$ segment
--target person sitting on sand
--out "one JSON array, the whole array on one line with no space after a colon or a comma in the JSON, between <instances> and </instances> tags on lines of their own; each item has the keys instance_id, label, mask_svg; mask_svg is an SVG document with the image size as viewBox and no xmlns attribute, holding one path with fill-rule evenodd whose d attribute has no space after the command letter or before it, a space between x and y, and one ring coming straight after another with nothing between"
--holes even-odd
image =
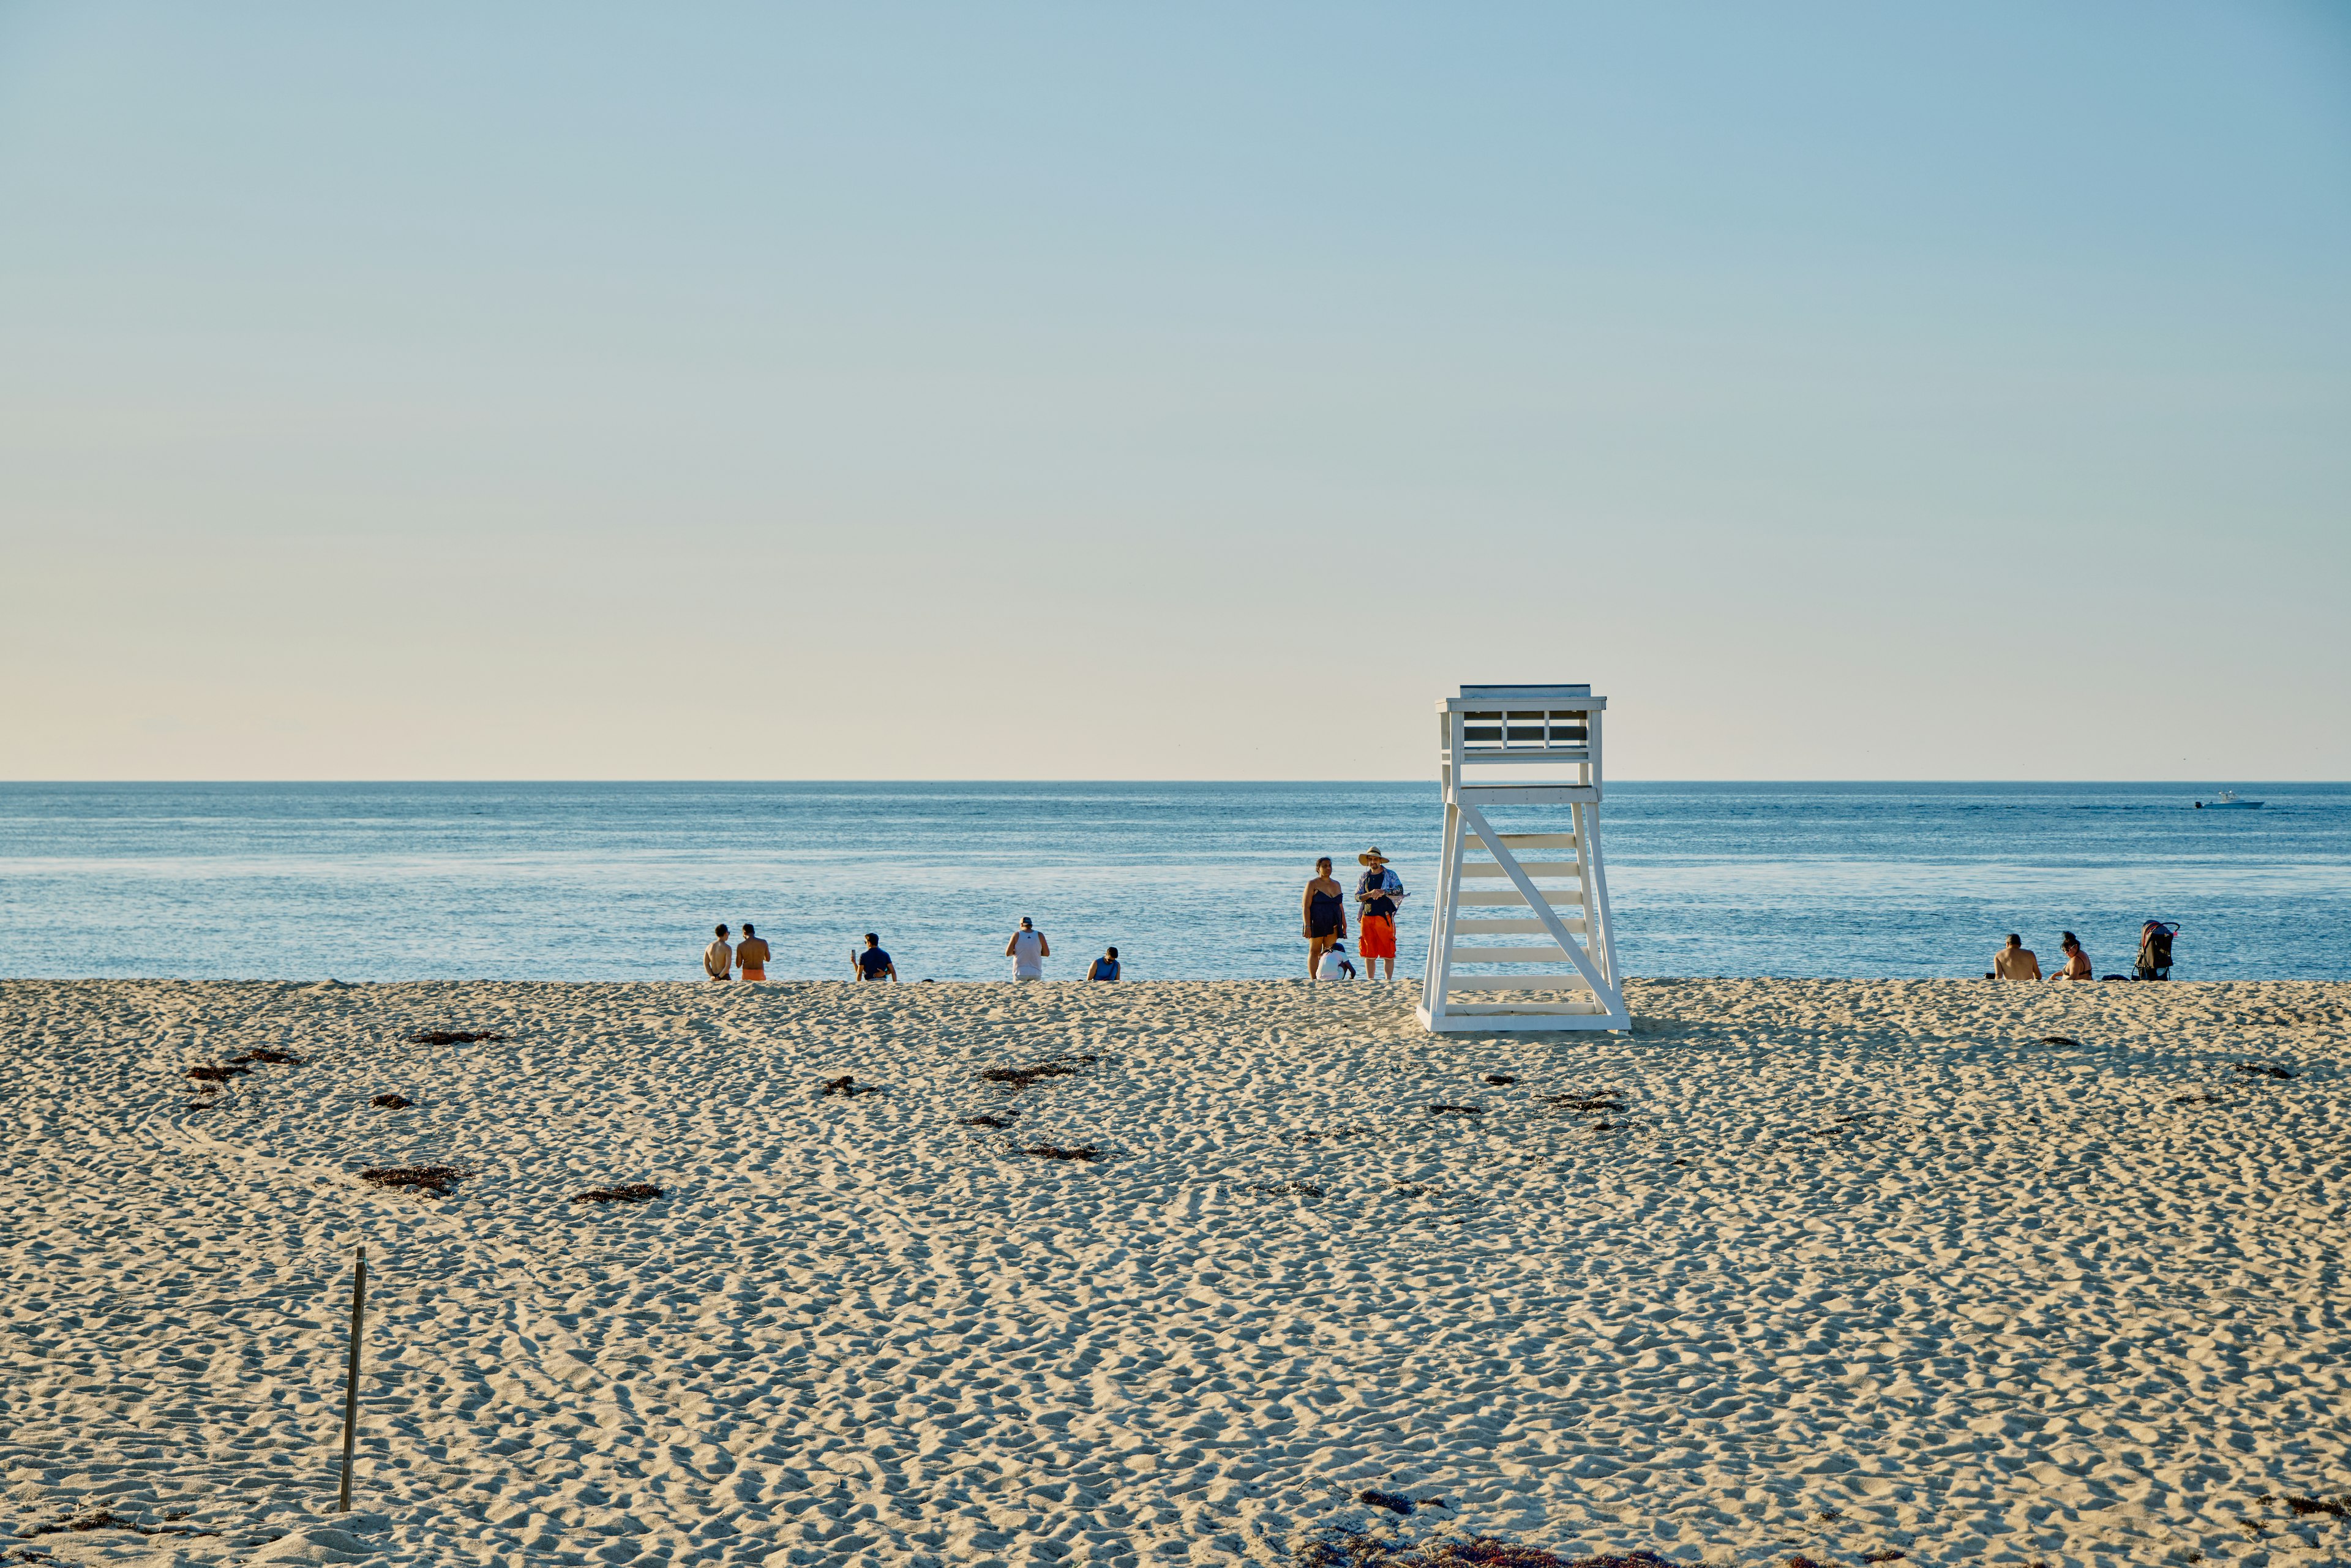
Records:
<instances>
[{"instance_id":1,"label":"person sitting on sand","mask_svg":"<svg viewBox=\"0 0 2351 1568\"><path fill-rule=\"evenodd\" d=\"M1050 956L1050 946L1043 934L1034 929L1030 917L1022 917L1018 930L1008 942L1005 954L1015 960L1015 980L1019 981L1042 980L1042 960Z\"/></svg>"},{"instance_id":2,"label":"person sitting on sand","mask_svg":"<svg viewBox=\"0 0 2351 1568\"><path fill-rule=\"evenodd\" d=\"M768 945L757 936L753 923L747 921L743 929L743 939L735 948L735 957L740 968L739 979L747 982L765 982L765 967L771 953Z\"/></svg>"},{"instance_id":3,"label":"person sitting on sand","mask_svg":"<svg viewBox=\"0 0 2351 1568\"><path fill-rule=\"evenodd\" d=\"M877 934L868 933L864 934L865 950L853 955L853 969L856 978L861 981L887 981L897 984L898 977L890 954L880 946Z\"/></svg>"},{"instance_id":4,"label":"person sitting on sand","mask_svg":"<svg viewBox=\"0 0 2351 1568\"><path fill-rule=\"evenodd\" d=\"M1343 890L1332 875L1332 862L1327 855L1316 861L1317 875L1306 884L1301 905L1303 934L1309 944L1308 978L1318 978L1321 961L1332 944L1347 935L1343 901Z\"/></svg>"},{"instance_id":5,"label":"person sitting on sand","mask_svg":"<svg viewBox=\"0 0 2351 1568\"><path fill-rule=\"evenodd\" d=\"M1104 956L1094 961L1089 970L1087 977L1088 981L1102 981L1116 982L1120 977L1121 967L1116 946L1108 946Z\"/></svg>"},{"instance_id":6,"label":"person sitting on sand","mask_svg":"<svg viewBox=\"0 0 2351 1568\"><path fill-rule=\"evenodd\" d=\"M2001 980L2027 980L2037 981L2043 978L2034 952L2022 946L2021 936L2017 934L2009 934L2005 946L1995 957L1994 976Z\"/></svg>"},{"instance_id":7,"label":"person sitting on sand","mask_svg":"<svg viewBox=\"0 0 2351 1568\"><path fill-rule=\"evenodd\" d=\"M704 959L706 976L715 982L730 980L735 953L728 941L729 927L722 923L715 927L716 938L705 950Z\"/></svg>"},{"instance_id":8,"label":"person sitting on sand","mask_svg":"<svg viewBox=\"0 0 2351 1568\"><path fill-rule=\"evenodd\" d=\"M1321 980L1351 980L1357 977L1357 970L1347 956L1343 941L1334 941L1321 957L1316 977Z\"/></svg>"},{"instance_id":9,"label":"person sitting on sand","mask_svg":"<svg viewBox=\"0 0 2351 1568\"><path fill-rule=\"evenodd\" d=\"M2068 931L2062 934L2061 948L2065 957L2062 969L2049 977L2054 979L2075 980L2092 980L2095 977L2091 963L2074 933Z\"/></svg>"}]
</instances>

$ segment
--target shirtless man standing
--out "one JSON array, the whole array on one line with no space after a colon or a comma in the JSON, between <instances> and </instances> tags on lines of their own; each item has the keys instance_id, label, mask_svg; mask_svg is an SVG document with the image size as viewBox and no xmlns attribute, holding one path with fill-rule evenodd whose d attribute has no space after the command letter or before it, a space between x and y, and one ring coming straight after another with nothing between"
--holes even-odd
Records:
<instances>
[{"instance_id":1,"label":"shirtless man standing","mask_svg":"<svg viewBox=\"0 0 2351 1568\"><path fill-rule=\"evenodd\" d=\"M1338 940L1347 936L1343 900L1344 889L1332 875L1332 861L1325 856L1317 860L1317 875L1306 884L1301 905L1303 934L1309 944L1308 978L1319 978L1319 964L1324 953Z\"/></svg>"},{"instance_id":2,"label":"shirtless man standing","mask_svg":"<svg viewBox=\"0 0 2351 1568\"><path fill-rule=\"evenodd\" d=\"M1995 976L2001 980L2041 980L2043 977L2034 952L2022 947L2020 935L2009 934L2006 946L1995 957Z\"/></svg>"}]
</instances>

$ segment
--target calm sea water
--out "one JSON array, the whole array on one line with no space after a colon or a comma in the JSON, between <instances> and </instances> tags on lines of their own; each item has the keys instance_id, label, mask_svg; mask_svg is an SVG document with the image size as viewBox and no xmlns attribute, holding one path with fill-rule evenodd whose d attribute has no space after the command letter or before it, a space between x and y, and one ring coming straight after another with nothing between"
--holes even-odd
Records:
<instances>
[{"instance_id":1,"label":"calm sea water","mask_svg":"<svg viewBox=\"0 0 2351 1568\"><path fill-rule=\"evenodd\" d=\"M1075 977L1105 944L1117 944L1134 978L1283 976L1302 971L1297 902L1316 854L1333 854L1352 886L1356 852L1378 842L1410 886L1399 967L1417 972L1441 819L1434 783L1233 784L0 785L0 976L77 977L695 978L712 924L752 920L775 948L772 977L845 977L855 936L878 930L907 978L1003 978L1006 935L1027 914L1055 945L1048 977ZM2143 918L2182 921L2175 978L2351 978L2351 785L2241 785L2261 811L2194 811L2179 785L1611 784L1602 833L1625 967L1632 975L1952 976L1980 974L2011 929L2049 958L2061 928L2079 933L2101 972L2126 968Z\"/></svg>"}]
</instances>

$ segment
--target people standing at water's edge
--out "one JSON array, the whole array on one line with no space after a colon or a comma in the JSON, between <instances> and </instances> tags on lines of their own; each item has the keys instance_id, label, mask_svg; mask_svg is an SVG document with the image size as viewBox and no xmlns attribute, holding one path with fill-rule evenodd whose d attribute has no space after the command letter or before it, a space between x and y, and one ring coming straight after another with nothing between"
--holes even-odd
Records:
<instances>
[{"instance_id":1,"label":"people standing at water's edge","mask_svg":"<svg viewBox=\"0 0 2351 1568\"><path fill-rule=\"evenodd\" d=\"M1022 917L1018 930L1008 942L1005 953L1015 960L1015 980L1040 980L1042 977L1042 961L1050 956L1050 946L1043 934L1034 928L1030 917Z\"/></svg>"},{"instance_id":2,"label":"people standing at water's edge","mask_svg":"<svg viewBox=\"0 0 2351 1568\"><path fill-rule=\"evenodd\" d=\"M1120 978L1121 967L1118 956L1118 948L1109 946L1103 956L1095 960L1090 967L1087 978L1091 981L1103 981L1115 982Z\"/></svg>"},{"instance_id":3,"label":"people standing at water's edge","mask_svg":"<svg viewBox=\"0 0 2351 1568\"><path fill-rule=\"evenodd\" d=\"M1315 977L1320 980L1351 980L1357 977L1357 970L1347 956L1344 941L1333 942L1322 956Z\"/></svg>"},{"instance_id":4,"label":"people standing at water's edge","mask_svg":"<svg viewBox=\"0 0 2351 1568\"><path fill-rule=\"evenodd\" d=\"M1400 878L1392 871L1376 845L1358 857L1358 863L1369 868L1359 880L1356 895L1361 917L1358 950L1364 960L1364 977L1377 979L1379 960L1386 959L1388 977L1393 979L1396 950L1395 918L1400 903L1407 895Z\"/></svg>"},{"instance_id":5,"label":"people standing at water's edge","mask_svg":"<svg viewBox=\"0 0 2351 1568\"><path fill-rule=\"evenodd\" d=\"M735 947L735 958L739 967L739 979L748 982L762 982L766 979L765 967L770 954L768 944L757 936L754 923L747 921L743 928L743 940Z\"/></svg>"},{"instance_id":6,"label":"people standing at water's edge","mask_svg":"<svg viewBox=\"0 0 2351 1568\"><path fill-rule=\"evenodd\" d=\"M1332 861L1327 855L1316 861L1316 876L1306 884L1301 905L1303 934L1309 945L1308 978L1317 978L1321 959L1333 944L1347 935L1343 904L1344 891L1332 876Z\"/></svg>"},{"instance_id":7,"label":"people standing at water's edge","mask_svg":"<svg viewBox=\"0 0 2351 1568\"><path fill-rule=\"evenodd\" d=\"M891 955L880 946L877 934L869 932L864 935L865 948L852 955L853 976L860 981L887 981L896 983L898 978Z\"/></svg>"},{"instance_id":8,"label":"people standing at water's edge","mask_svg":"<svg viewBox=\"0 0 2351 1568\"><path fill-rule=\"evenodd\" d=\"M2092 964L2074 934L2067 930L2061 935L2061 949L2065 958L2060 970L2050 977L2053 979L2076 980L2091 980L2095 977Z\"/></svg>"},{"instance_id":9,"label":"people standing at water's edge","mask_svg":"<svg viewBox=\"0 0 2351 1568\"><path fill-rule=\"evenodd\" d=\"M728 941L729 927L722 923L715 926L715 939L705 950L704 956L705 973L712 982L730 980L735 953Z\"/></svg>"},{"instance_id":10,"label":"people standing at water's edge","mask_svg":"<svg viewBox=\"0 0 2351 1568\"><path fill-rule=\"evenodd\" d=\"M1994 977L2003 980L2041 980L2043 977L2034 952L2022 946L2021 937L2017 933L2007 936L2006 946L1995 957Z\"/></svg>"}]
</instances>

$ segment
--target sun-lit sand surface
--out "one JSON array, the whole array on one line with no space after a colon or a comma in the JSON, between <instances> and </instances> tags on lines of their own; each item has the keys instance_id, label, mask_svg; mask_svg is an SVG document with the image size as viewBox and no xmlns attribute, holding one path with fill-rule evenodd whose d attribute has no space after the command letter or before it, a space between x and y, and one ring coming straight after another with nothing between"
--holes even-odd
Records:
<instances>
[{"instance_id":1,"label":"sun-lit sand surface","mask_svg":"<svg viewBox=\"0 0 2351 1568\"><path fill-rule=\"evenodd\" d=\"M1004 986L15 983L0 985L8 1142L0 1445L6 1554L78 1562L1276 1563L1483 1535L1573 1555L1647 1549L1681 1563L2125 1563L2351 1562L2351 1521L2289 1501L2351 1496L2351 1351L2343 1259L2351 1125L2341 1103L2351 984L2004 986L1983 982L1636 982L1634 1036L1428 1037L1412 1024L1406 988L1275 983ZM350 1259L366 1242L374 1276L354 1517L333 1519ZM413 1164L470 1171L444 1197L363 1186L360 1169ZM259 1048L299 1054L199 1095L184 1071ZM574 1203L584 1189L637 1181L664 1189L643 1205ZM1059 1057L1077 1070L1020 1087L980 1073ZM99 1512L163 1533L35 1531ZM425 1029L499 1030L504 1043L403 1044ZM1429 1500L1407 1517L1356 1500L1367 1488ZM1093 1163L1023 1154L1041 1145L1097 1149Z\"/></svg>"}]
</instances>

